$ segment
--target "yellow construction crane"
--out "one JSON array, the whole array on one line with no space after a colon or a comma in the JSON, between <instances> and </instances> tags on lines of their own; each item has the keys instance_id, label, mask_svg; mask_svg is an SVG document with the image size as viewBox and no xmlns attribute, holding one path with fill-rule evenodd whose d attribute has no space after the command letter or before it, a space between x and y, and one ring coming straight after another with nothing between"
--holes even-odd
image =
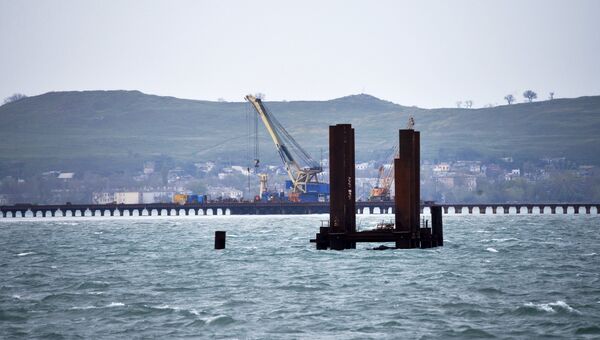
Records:
<instances>
[{"instance_id":1,"label":"yellow construction crane","mask_svg":"<svg viewBox=\"0 0 600 340\"><path fill-rule=\"evenodd\" d=\"M307 187L309 183L319 184L317 175L323 171L319 163L313 160L311 156L303 149L267 109L260 98L252 95L246 95L245 98L252 106L261 119L264 124L276 147L278 153L284 164L287 174L291 181L292 185L291 191L289 197L290 201L301 201L301 195L307 193ZM258 158L254 162L259 163Z\"/></svg>"},{"instance_id":2,"label":"yellow construction crane","mask_svg":"<svg viewBox=\"0 0 600 340\"><path fill-rule=\"evenodd\" d=\"M390 192L391 186L394 180L394 159L399 158L399 150L398 145L396 142L393 152L390 156L385 164L389 166L381 165L379 169L377 181L375 186L371 189L369 197L369 201L391 201L391 196ZM409 116L406 129L414 129L415 119L411 116Z\"/></svg>"}]
</instances>

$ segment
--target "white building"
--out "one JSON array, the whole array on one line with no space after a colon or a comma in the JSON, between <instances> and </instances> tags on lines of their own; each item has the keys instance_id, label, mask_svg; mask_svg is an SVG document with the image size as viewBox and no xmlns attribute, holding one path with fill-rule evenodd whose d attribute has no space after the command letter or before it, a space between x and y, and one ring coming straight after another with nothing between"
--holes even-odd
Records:
<instances>
[{"instance_id":1,"label":"white building","mask_svg":"<svg viewBox=\"0 0 600 340\"><path fill-rule=\"evenodd\" d=\"M512 169L511 171L505 174L505 180L508 181L512 180L515 178L520 177L520 169Z\"/></svg>"},{"instance_id":2,"label":"white building","mask_svg":"<svg viewBox=\"0 0 600 340\"><path fill-rule=\"evenodd\" d=\"M482 169L480 164L477 164L475 163L470 165L469 170L471 173L475 173L478 174L482 172Z\"/></svg>"},{"instance_id":3,"label":"white building","mask_svg":"<svg viewBox=\"0 0 600 340\"><path fill-rule=\"evenodd\" d=\"M355 169L358 170L366 170L368 169L370 164L367 162L363 162L355 165Z\"/></svg>"},{"instance_id":4,"label":"white building","mask_svg":"<svg viewBox=\"0 0 600 340\"><path fill-rule=\"evenodd\" d=\"M450 165L447 163L440 163L433 166L433 172L438 173L444 172L448 172L450 169Z\"/></svg>"},{"instance_id":5,"label":"white building","mask_svg":"<svg viewBox=\"0 0 600 340\"><path fill-rule=\"evenodd\" d=\"M114 194L113 193L103 192L99 192L97 193L93 193L92 198L93 203L96 204L110 204L115 202Z\"/></svg>"},{"instance_id":6,"label":"white building","mask_svg":"<svg viewBox=\"0 0 600 340\"><path fill-rule=\"evenodd\" d=\"M140 192L116 192L114 195L114 199L117 204L139 204L141 201L142 196Z\"/></svg>"},{"instance_id":7,"label":"white building","mask_svg":"<svg viewBox=\"0 0 600 340\"><path fill-rule=\"evenodd\" d=\"M68 180L73 179L74 175L74 173L70 172L61 172L58 176L57 178L59 179Z\"/></svg>"}]
</instances>

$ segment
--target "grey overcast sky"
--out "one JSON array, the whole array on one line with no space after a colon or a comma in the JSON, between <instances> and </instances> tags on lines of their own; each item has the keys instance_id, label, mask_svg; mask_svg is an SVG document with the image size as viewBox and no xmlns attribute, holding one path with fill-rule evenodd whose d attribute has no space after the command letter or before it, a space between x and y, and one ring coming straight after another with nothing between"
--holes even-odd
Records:
<instances>
[{"instance_id":1,"label":"grey overcast sky","mask_svg":"<svg viewBox=\"0 0 600 340\"><path fill-rule=\"evenodd\" d=\"M502 103L504 95L511 93L520 99L524 89L534 89L542 100L553 90L558 98L600 94L600 1L483 1L98 1L0 1L0 98L16 92L35 95L50 91L108 89L140 90L146 93L195 99L241 101L246 93L264 92L269 100L328 99L365 92L400 104L427 107L453 107L458 100L473 99L475 107Z\"/></svg>"}]
</instances>

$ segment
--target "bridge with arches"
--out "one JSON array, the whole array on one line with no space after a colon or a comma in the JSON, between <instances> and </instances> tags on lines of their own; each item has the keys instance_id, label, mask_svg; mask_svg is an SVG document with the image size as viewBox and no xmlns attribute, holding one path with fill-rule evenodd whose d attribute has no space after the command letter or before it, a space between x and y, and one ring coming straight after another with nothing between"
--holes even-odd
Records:
<instances>
[{"instance_id":1,"label":"bridge with arches","mask_svg":"<svg viewBox=\"0 0 600 340\"><path fill-rule=\"evenodd\" d=\"M105 205L83 204L47 205L23 204L8 206L0 206L1 217L6 218L24 217L111 216L207 216L234 215L323 214L329 213L329 204L325 202L299 203L285 202L260 203L239 202L213 202L202 204L191 204L181 205L170 203L136 204L109 204ZM481 204L439 204L443 210L444 214L597 214L600 210L600 203L523 203ZM356 202L356 209L358 214L394 214L394 202ZM421 204L421 213L429 214L429 204Z\"/></svg>"}]
</instances>

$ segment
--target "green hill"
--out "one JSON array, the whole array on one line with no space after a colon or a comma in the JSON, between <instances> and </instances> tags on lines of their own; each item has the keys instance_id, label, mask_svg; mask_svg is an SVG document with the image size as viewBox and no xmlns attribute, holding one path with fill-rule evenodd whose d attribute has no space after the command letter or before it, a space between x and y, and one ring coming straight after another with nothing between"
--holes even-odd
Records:
<instances>
[{"instance_id":1,"label":"green hill","mask_svg":"<svg viewBox=\"0 0 600 340\"><path fill-rule=\"evenodd\" d=\"M86 91L82 92L51 92L0 106L0 169L18 168L44 170L88 167L103 170L115 170L132 166L139 167L142 160L166 157L181 161L220 160L246 165L248 158L248 116L255 116L246 102L233 103L189 100L149 95L136 91ZM399 105L364 94L324 101L265 102L272 112L307 151L317 159L321 149L326 153L328 124L351 123L356 128L357 159L364 160L385 157L397 141L397 130L404 127L409 115L415 116L417 130L421 130L423 159L481 159L509 156L519 159L537 159L545 157L565 157L584 164L600 164L600 96L556 100L479 109L424 109ZM264 128L260 125L261 143L261 157L263 161L278 162L277 156Z\"/></svg>"}]
</instances>

